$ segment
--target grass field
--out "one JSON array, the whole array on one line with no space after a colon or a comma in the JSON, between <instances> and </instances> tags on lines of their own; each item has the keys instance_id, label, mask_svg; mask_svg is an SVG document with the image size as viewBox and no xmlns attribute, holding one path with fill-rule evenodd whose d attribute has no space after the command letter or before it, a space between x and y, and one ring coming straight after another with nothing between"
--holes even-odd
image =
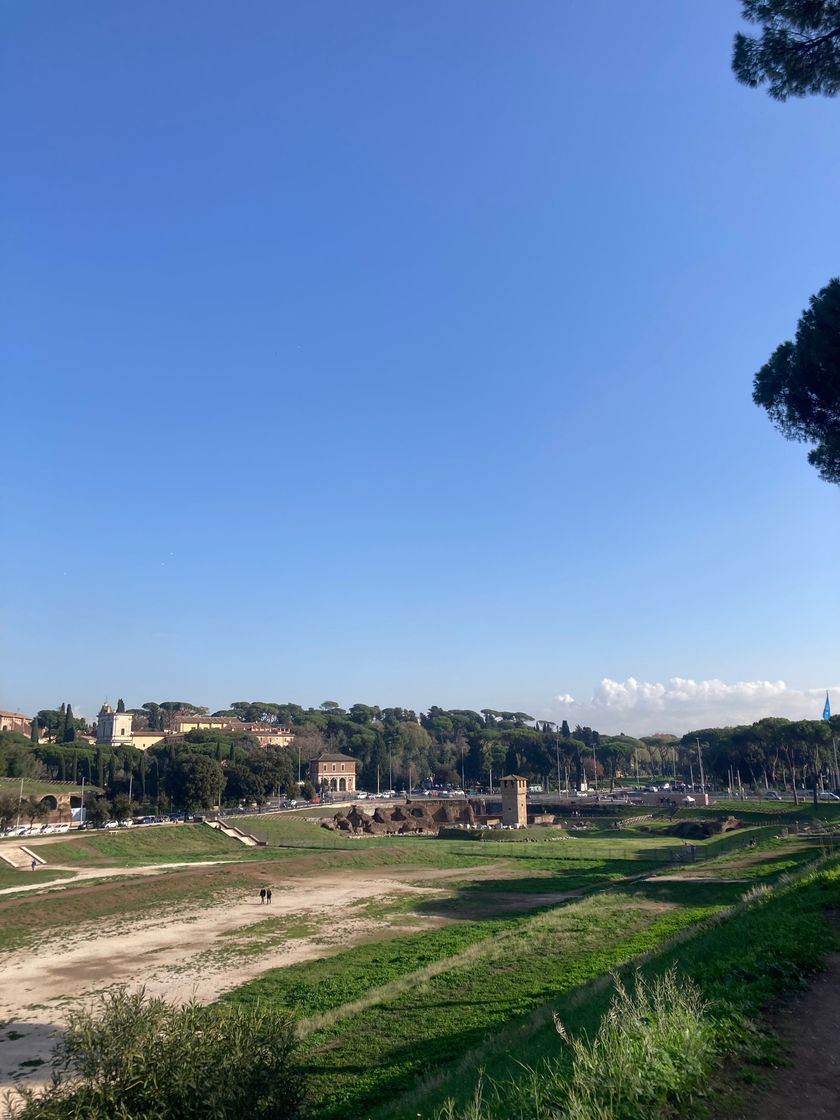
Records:
<instances>
[{"instance_id":1,"label":"grass field","mask_svg":"<svg viewBox=\"0 0 840 1120\"><path fill-rule=\"evenodd\" d=\"M269 879L277 888L275 912L244 929L231 929L212 952L233 962L233 970L301 937L314 941L321 958L266 972L223 998L239 1004L265 1000L291 1007L299 1021L306 1064L312 1074L314 1120L375 1116L379 1120L429 1118L446 1093L466 1100L481 1067L491 1060L495 1077L515 1076L525 1041L529 1060L538 1061L557 1050L549 1012L558 1008L575 1030L594 1028L608 998L604 975L644 952L660 953L670 940L739 904L746 891L772 883L825 852L820 838L780 837L780 827L752 820L750 829L719 835L696 845L707 858L686 863L683 840L641 830L658 820L616 830L595 827L560 840L551 832L489 843L412 837L352 839L337 837L305 818L310 812L244 819L242 829L271 837L268 849L250 849L201 824L90 832L39 845L39 853L54 864L119 872L151 864L165 865L157 875L73 884L42 896L0 898L0 948L33 947L66 931L130 929L131 922L216 905L226 912L231 899L256 890ZM283 912L283 879L305 884L325 871L328 892L344 878L369 871L404 888L389 895L361 898L347 918L363 915L362 943L342 943L342 912L331 911L332 933L322 925L328 908ZM708 972L711 961L675 949L676 959ZM779 918L790 937L823 928L799 924ZM738 925L742 960L752 953L752 944ZM213 865L166 869L165 864L215 861ZM760 963L753 953L747 970L761 979ZM28 875L8 869L12 884L29 881Z\"/></svg>"},{"instance_id":2,"label":"grass field","mask_svg":"<svg viewBox=\"0 0 840 1120\"><path fill-rule=\"evenodd\" d=\"M608 879L631 870L651 870L635 860L573 861L549 858L543 845L527 845L528 857L498 859L508 878L485 873L452 886L452 896L415 905L414 910L457 919L440 929L400 934L371 945L361 945L315 962L270 972L225 997L237 1003L268 999L292 1008L300 1019L306 1062L313 1074L314 1115L322 1120L348 1115L413 1119L430 1114L442 1091L453 1092L464 1082L464 1066L477 1077L487 1039L504 1037L563 1001L569 1015L581 989L641 952L656 950L674 936L737 904L754 882L769 883L820 855L820 845L811 841L766 839L761 831L756 849L735 850L702 864L681 869L688 879L656 878L610 886ZM504 911L504 897L575 889L595 885L597 893L559 906L548 904L530 912ZM536 1056L556 1045L550 1028L531 1028ZM494 1057L497 1069L515 1070L520 1053L503 1047ZM604 1006L597 1001L574 1022L594 1026ZM484 898L488 903L483 921L469 905ZM432 1083L424 1095L423 1078L431 1076ZM473 1066L463 1057L475 1053Z\"/></svg>"}]
</instances>

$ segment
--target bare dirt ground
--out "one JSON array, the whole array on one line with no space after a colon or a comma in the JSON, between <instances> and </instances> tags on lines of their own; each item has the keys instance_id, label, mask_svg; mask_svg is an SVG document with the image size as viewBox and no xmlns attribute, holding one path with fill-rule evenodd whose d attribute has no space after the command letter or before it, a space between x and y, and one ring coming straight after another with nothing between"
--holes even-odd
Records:
<instances>
[{"instance_id":1,"label":"bare dirt ground","mask_svg":"<svg viewBox=\"0 0 840 1120\"><path fill-rule=\"evenodd\" d=\"M353 875L325 872L305 878L287 880L281 889L275 889L272 907L262 905L254 888L230 892L206 905L187 904L175 911L168 909L158 915L102 920L55 932L32 948L0 953L0 1093L16 1084L46 1081L51 1053L68 1011L112 986L123 984L178 1003L193 998L205 1003L271 968L321 956L337 945L345 946L382 932L383 923L353 904L413 890L420 898L439 893L432 888L409 885L412 868L398 871L365 871ZM104 875L156 874L158 867L98 869L81 874L67 886ZM249 928L268 919L277 922L279 934L264 940L249 938ZM282 924L296 919L305 935L283 938ZM52 906L61 891L49 891Z\"/></svg>"},{"instance_id":2,"label":"bare dirt ground","mask_svg":"<svg viewBox=\"0 0 840 1120\"><path fill-rule=\"evenodd\" d=\"M811 988L801 995L786 1001L769 1016L769 1025L781 1037L786 1065L767 1070L761 1084L743 1092L735 1091L735 1103L727 1096L726 1120L795 1120L800 1117L810 1120L835 1120L840 1114L840 954L836 953L826 959L826 971L816 977Z\"/></svg>"}]
</instances>

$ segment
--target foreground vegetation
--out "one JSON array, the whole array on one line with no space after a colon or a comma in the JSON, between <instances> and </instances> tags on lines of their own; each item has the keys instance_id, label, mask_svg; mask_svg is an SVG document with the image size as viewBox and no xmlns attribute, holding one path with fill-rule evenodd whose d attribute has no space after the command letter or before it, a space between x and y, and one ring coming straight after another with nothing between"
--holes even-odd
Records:
<instances>
[{"instance_id":1,"label":"foreground vegetation","mask_svg":"<svg viewBox=\"0 0 840 1120\"><path fill-rule=\"evenodd\" d=\"M705 1095L707 1069L718 1066L725 1057L760 1067L778 1058L772 1036L760 1023L760 1010L785 992L805 986L839 939L825 912L840 903L840 861L835 859L771 890L753 892L729 914L701 924L693 934L651 955L641 966L638 995L615 1004L599 1034L610 993L595 986L583 1000L572 995L552 1001L549 1009L563 1025L564 1038L559 1038L551 1017L543 1015L524 1020L494 1048L493 1041L464 1058L456 1076L435 1079L380 1116L436 1115L443 1120L660 1120L673 1115L676 1104L682 1116L696 1110L690 1099ZM689 1078L684 1081L681 1067L674 1070L667 1046L659 1058L653 1053L643 1064L644 1084L633 1073L633 1058L673 1020L683 1018ZM584 1102L570 1093L580 1073L608 1059L617 1076L601 1080ZM641 1030L635 1012L647 988L667 975L669 998L657 1009L647 1011ZM480 1070L491 1059L496 1076L489 1081ZM690 993L693 1009L688 1016L684 993ZM615 1089L615 1097L605 1101L603 1089Z\"/></svg>"},{"instance_id":2,"label":"foreground vegetation","mask_svg":"<svg viewBox=\"0 0 840 1120\"><path fill-rule=\"evenodd\" d=\"M304 1080L293 1059L295 1036L288 1014L265 1006L240 1009L228 1006L201 1007L194 1004L175 1009L164 1001L119 990L103 997L98 1008L71 1013L68 1028L59 1043L54 1081L43 1090L22 1090L21 1100L10 1109L16 1120L199 1120L245 1116L260 1120L289 1120L299 1114Z\"/></svg>"}]
</instances>

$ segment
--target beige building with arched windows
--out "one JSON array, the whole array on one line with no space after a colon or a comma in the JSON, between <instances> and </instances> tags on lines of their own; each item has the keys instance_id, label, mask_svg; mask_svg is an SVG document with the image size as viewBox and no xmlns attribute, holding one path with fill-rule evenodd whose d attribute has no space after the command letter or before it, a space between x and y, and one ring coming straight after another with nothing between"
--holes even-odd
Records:
<instances>
[{"instance_id":1,"label":"beige building with arched windows","mask_svg":"<svg viewBox=\"0 0 840 1120\"><path fill-rule=\"evenodd\" d=\"M316 758L311 760L309 764L309 779L315 787L326 792L356 792L356 760L350 756L340 753L325 753Z\"/></svg>"}]
</instances>

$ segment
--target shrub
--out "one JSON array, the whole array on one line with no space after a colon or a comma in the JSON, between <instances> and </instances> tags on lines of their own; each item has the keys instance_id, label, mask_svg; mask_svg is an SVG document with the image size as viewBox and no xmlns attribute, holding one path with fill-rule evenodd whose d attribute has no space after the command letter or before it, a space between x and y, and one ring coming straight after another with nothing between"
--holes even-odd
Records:
<instances>
[{"instance_id":1,"label":"shrub","mask_svg":"<svg viewBox=\"0 0 840 1120\"><path fill-rule=\"evenodd\" d=\"M161 1000L119 989L102 997L97 1008L73 1013L59 1047L52 1084L41 1090L23 1090L9 1111L18 1120L192 1120L224 1120L245 1115L251 1120L287 1120L298 1115L302 1097L302 1075L294 1062L295 1032L288 1013L259 1005L240 1008L226 1005L174 1007Z\"/></svg>"}]
</instances>

